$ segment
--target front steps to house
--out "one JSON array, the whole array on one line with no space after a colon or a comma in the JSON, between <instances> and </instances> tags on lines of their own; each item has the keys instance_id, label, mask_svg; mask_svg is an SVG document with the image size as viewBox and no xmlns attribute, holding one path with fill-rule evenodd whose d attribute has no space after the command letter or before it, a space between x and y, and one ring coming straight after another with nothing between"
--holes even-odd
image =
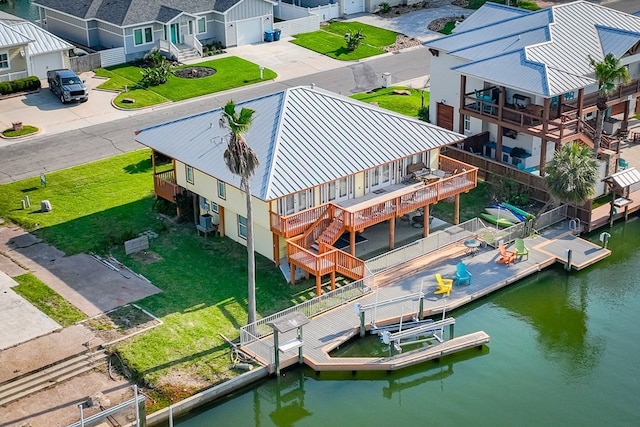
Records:
<instances>
[{"instance_id":1,"label":"front steps to house","mask_svg":"<svg viewBox=\"0 0 640 427\"><path fill-rule=\"evenodd\" d=\"M178 57L178 62L182 63L186 63L186 62L194 59L198 59L201 57L196 49L187 45L182 44L177 46L179 50Z\"/></svg>"},{"instance_id":2,"label":"front steps to house","mask_svg":"<svg viewBox=\"0 0 640 427\"><path fill-rule=\"evenodd\" d=\"M0 384L0 406L5 405L49 387L54 386L64 381L100 366L106 363L109 357L104 349L92 349L90 350L67 358L53 364L19 376L4 382Z\"/></svg>"}]
</instances>

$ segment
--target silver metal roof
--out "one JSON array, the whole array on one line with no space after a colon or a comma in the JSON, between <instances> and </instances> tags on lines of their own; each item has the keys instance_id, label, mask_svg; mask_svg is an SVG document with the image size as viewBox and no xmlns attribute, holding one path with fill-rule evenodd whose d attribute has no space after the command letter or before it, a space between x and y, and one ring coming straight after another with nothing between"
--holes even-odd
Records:
<instances>
[{"instance_id":1,"label":"silver metal roof","mask_svg":"<svg viewBox=\"0 0 640 427\"><path fill-rule=\"evenodd\" d=\"M465 31L456 30L454 34L425 43L428 47L438 49L468 60L468 63L452 68L460 73L543 96L551 97L594 84L593 70L589 64L589 56L600 61L608 52L620 57L640 39L640 18L586 1L577 1L559 5L496 22L489 13L477 13L487 6L491 11L494 6L487 3L477 12L473 14L476 24L472 29L470 24ZM523 44L524 35L543 26L547 28L548 38L544 41L529 34L528 45L518 46L521 55L503 55L505 48L495 50L490 48L494 41L512 37L519 41L514 45ZM536 80L531 72L532 64L538 64L546 70ZM479 46L487 46L484 57Z\"/></svg>"},{"instance_id":2,"label":"silver metal roof","mask_svg":"<svg viewBox=\"0 0 640 427\"><path fill-rule=\"evenodd\" d=\"M461 32L491 23L495 23L515 17L524 15L529 13L527 10L518 8L503 6L505 5L490 2L486 3L487 7L480 8L458 24L454 29L453 32Z\"/></svg>"},{"instance_id":3,"label":"silver metal roof","mask_svg":"<svg viewBox=\"0 0 640 427\"><path fill-rule=\"evenodd\" d=\"M0 22L0 48L6 48L10 47L23 45L27 44L32 40L27 37L14 30L10 27Z\"/></svg>"},{"instance_id":4,"label":"silver metal roof","mask_svg":"<svg viewBox=\"0 0 640 427\"><path fill-rule=\"evenodd\" d=\"M69 43L30 22L14 22L10 24L11 28L15 31L30 39L29 48L30 55L35 55L71 49L74 46Z\"/></svg>"},{"instance_id":5,"label":"silver metal roof","mask_svg":"<svg viewBox=\"0 0 640 427\"><path fill-rule=\"evenodd\" d=\"M634 184L640 183L640 172L635 167L631 167L631 168L618 172L609 176L604 179L608 181L611 181L621 188L625 188Z\"/></svg>"},{"instance_id":6,"label":"silver metal roof","mask_svg":"<svg viewBox=\"0 0 640 427\"><path fill-rule=\"evenodd\" d=\"M248 142L257 154L260 164L251 182L252 194L263 200L271 200L366 170L414 154L460 141L463 135L318 88L297 87L237 104L256 111L252 125L246 136ZM229 172L223 160L223 153L226 148L228 131L219 128L220 108L143 129L137 133L136 140L141 143L232 185L239 187L240 179Z\"/></svg>"}]
</instances>

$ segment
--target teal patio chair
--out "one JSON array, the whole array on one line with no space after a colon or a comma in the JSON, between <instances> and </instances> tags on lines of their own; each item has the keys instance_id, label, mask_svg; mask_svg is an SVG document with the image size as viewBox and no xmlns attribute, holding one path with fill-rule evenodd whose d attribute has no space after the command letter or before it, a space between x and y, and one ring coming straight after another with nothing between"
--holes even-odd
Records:
<instances>
[{"instance_id":1,"label":"teal patio chair","mask_svg":"<svg viewBox=\"0 0 640 427\"><path fill-rule=\"evenodd\" d=\"M467 266L463 262L459 262L456 266L456 281L457 285L462 285L466 283L466 284L470 285L471 283L472 274L468 271Z\"/></svg>"},{"instance_id":2,"label":"teal patio chair","mask_svg":"<svg viewBox=\"0 0 640 427\"><path fill-rule=\"evenodd\" d=\"M628 168L629 166L628 162L624 159L623 158L619 158L618 161L618 165L620 170L624 170Z\"/></svg>"},{"instance_id":3,"label":"teal patio chair","mask_svg":"<svg viewBox=\"0 0 640 427\"><path fill-rule=\"evenodd\" d=\"M524 240L521 238L519 238L515 240L515 250L516 256L522 257L525 256L528 258L529 251L525 244Z\"/></svg>"}]
</instances>

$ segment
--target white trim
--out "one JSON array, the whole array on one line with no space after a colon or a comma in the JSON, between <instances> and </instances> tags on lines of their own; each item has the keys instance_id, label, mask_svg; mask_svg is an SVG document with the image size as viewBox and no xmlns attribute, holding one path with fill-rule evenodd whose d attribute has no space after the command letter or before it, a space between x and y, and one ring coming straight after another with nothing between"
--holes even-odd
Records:
<instances>
[{"instance_id":1,"label":"white trim","mask_svg":"<svg viewBox=\"0 0 640 427\"><path fill-rule=\"evenodd\" d=\"M11 69L9 51L7 50L2 50L4 51L0 51L0 55L6 55L6 60L1 62L6 62L8 66L4 67L0 67L0 70L7 70Z\"/></svg>"},{"instance_id":2,"label":"white trim","mask_svg":"<svg viewBox=\"0 0 640 427\"><path fill-rule=\"evenodd\" d=\"M197 17L195 23L196 21L196 34L198 35L207 33L207 21L206 16L202 16L204 17ZM204 21L204 31L201 32L199 27L199 23L201 20Z\"/></svg>"},{"instance_id":3,"label":"white trim","mask_svg":"<svg viewBox=\"0 0 640 427\"><path fill-rule=\"evenodd\" d=\"M154 29L152 25L150 26L137 27L132 29L133 45L134 47L138 47L154 43ZM140 43L136 43L136 37L135 35L138 30L142 31L141 32L142 38L143 41ZM146 36L146 30L149 29L151 37L151 41L147 41Z\"/></svg>"},{"instance_id":4,"label":"white trim","mask_svg":"<svg viewBox=\"0 0 640 427\"><path fill-rule=\"evenodd\" d=\"M239 214L237 214L237 231L238 237L239 237L246 240L247 238L247 218ZM244 235L240 232L243 227L244 229ZM244 224L241 223L241 219L244 219Z\"/></svg>"}]
</instances>

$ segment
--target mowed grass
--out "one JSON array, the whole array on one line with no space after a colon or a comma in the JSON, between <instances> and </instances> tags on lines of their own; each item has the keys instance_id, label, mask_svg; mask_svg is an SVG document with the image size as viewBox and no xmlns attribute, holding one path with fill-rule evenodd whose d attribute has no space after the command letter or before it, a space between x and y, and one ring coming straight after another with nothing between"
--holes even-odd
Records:
<instances>
[{"instance_id":1,"label":"mowed grass","mask_svg":"<svg viewBox=\"0 0 640 427\"><path fill-rule=\"evenodd\" d=\"M16 293L22 296L33 305L63 327L71 326L81 320L85 319L87 316L46 285L31 273L27 273L13 278L20 284L12 288Z\"/></svg>"},{"instance_id":2,"label":"mowed grass","mask_svg":"<svg viewBox=\"0 0 640 427\"><path fill-rule=\"evenodd\" d=\"M247 322L247 254L246 247L227 238L209 236L206 240L197 234L193 224L175 222L160 216L153 211L153 185L150 151L145 149L46 175L47 187L41 186L39 177L0 186L0 216L20 223L39 224L35 234L69 254L99 249L113 254L116 258L147 278L163 292L137 302L162 320L164 324L115 347L137 378L145 381L161 392L160 401L185 397L200 387L208 386L237 375L230 368L228 346L218 334L222 333L232 339L238 338L239 328ZM314 281L301 281L293 286L286 283L282 274L272 261L256 254L256 287L258 316L265 316L315 297ZM145 230L154 230L159 236L150 241L149 258L142 254L128 256L124 254L123 241ZM34 202L45 199L51 200L53 212L39 213L39 205L22 211L19 203L27 193ZM68 324L74 322L73 317L58 322Z\"/></svg>"},{"instance_id":3,"label":"mowed grass","mask_svg":"<svg viewBox=\"0 0 640 427\"><path fill-rule=\"evenodd\" d=\"M122 241L156 225L155 218L151 209L154 201L150 150L146 149L82 165L46 175L46 186L42 185L39 177L32 178L0 186L0 216L21 225L49 243L68 254L92 251L103 252L108 250L113 243ZM41 200L49 200L53 208L51 212L40 212ZM20 202L28 195L32 206L22 211Z\"/></svg>"},{"instance_id":4,"label":"mowed grass","mask_svg":"<svg viewBox=\"0 0 640 427\"><path fill-rule=\"evenodd\" d=\"M142 79L141 69L128 63L98 70L97 75L111 78L106 82L100 85L100 89L123 91L127 88L128 92L119 94L114 102L121 108L139 108L170 101L179 101L208 94L244 86L272 79L278 76L275 72L267 68L263 69L263 79L260 78L260 69L259 65L235 56L207 61L192 65L184 65L177 68L189 68L195 66L215 68L216 73L210 76L202 78L181 78L171 74L165 84L144 88L139 86ZM124 97L134 100L134 104L121 102Z\"/></svg>"},{"instance_id":5,"label":"mowed grass","mask_svg":"<svg viewBox=\"0 0 640 427\"><path fill-rule=\"evenodd\" d=\"M394 86L396 87L382 88L376 89L372 91L351 95L352 98L368 103L376 103L379 107L412 117L418 117L418 112L422 105L421 91L412 89L408 87ZM424 91L422 96L424 96L424 106L429 106L429 91ZM408 90L412 93L409 95L393 94L398 90L404 91Z\"/></svg>"},{"instance_id":6,"label":"mowed grass","mask_svg":"<svg viewBox=\"0 0 640 427\"><path fill-rule=\"evenodd\" d=\"M333 58L341 60L355 60L387 53L381 47L391 45L396 41L397 33L392 31L357 22L333 22L318 31L296 35L291 42L298 45ZM346 47L344 36L349 30L355 32L360 29L365 37L360 46L353 51L349 51Z\"/></svg>"}]
</instances>

